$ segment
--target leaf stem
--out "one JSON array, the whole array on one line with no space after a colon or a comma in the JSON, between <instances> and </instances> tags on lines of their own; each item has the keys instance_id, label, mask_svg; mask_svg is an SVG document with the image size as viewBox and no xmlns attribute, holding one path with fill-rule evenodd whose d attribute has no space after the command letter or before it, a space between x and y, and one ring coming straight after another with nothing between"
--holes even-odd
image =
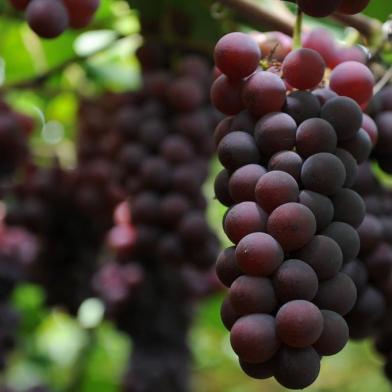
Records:
<instances>
[{"instance_id":1,"label":"leaf stem","mask_svg":"<svg viewBox=\"0 0 392 392\"><path fill-rule=\"evenodd\" d=\"M297 10L296 17L293 34L293 49L298 49L302 47L302 41L301 36L302 38L302 32L303 14L302 10L297 5Z\"/></svg>"}]
</instances>

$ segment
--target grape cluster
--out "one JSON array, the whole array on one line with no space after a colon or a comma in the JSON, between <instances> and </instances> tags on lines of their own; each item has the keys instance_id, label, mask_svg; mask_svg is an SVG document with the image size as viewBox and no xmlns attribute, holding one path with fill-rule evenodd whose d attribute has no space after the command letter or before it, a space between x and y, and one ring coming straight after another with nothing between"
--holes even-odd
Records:
<instances>
[{"instance_id":1,"label":"grape cluster","mask_svg":"<svg viewBox=\"0 0 392 392\"><path fill-rule=\"evenodd\" d=\"M225 233L234 244L221 253L217 261L217 275L230 290L221 308L222 321L230 332L231 344L239 358L242 369L251 377L263 379L274 376L284 387L302 389L314 382L320 370L320 357L335 354L342 350L349 338L349 328L344 318L354 307L357 297L357 286L344 269L358 256L360 245L357 229L365 216L365 205L360 195L351 189L355 182L359 164L367 160L373 146L368 134L362 127L364 116L359 105L371 99L373 84L372 75L365 65L358 62L343 62L330 73L330 88L322 86L326 65L321 55L313 49L303 48L289 52L279 65L276 61L270 69L265 57L259 66L262 55L258 42L244 33L231 33L220 39L215 48L215 63L220 73L211 88L211 98L215 106L228 116L219 123L215 132L218 156L224 168L217 177L215 183L216 197L229 208L224 217L223 226ZM351 74L347 75L346 67L351 68Z\"/></svg>"},{"instance_id":2,"label":"grape cluster","mask_svg":"<svg viewBox=\"0 0 392 392\"><path fill-rule=\"evenodd\" d=\"M16 10L25 11L28 24L33 31L41 37L46 38L54 38L62 34L68 28L79 29L87 26L92 20L100 4L100 0L13 0L9 0L11 4Z\"/></svg>"},{"instance_id":3,"label":"grape cluster","mask_svg":"<svg viewBox=\"0 0 392 392\"><path fill-rule=\"evenodd\" d=\"M42 243L41 248L29 272L29 279L42 285L45 289L48 305L63 306L72 313L76 313L82 301L92 295L91 279L98 266L97 260L106 233L112 225L112 211L120 197L111 180L112 171L108 163L95 161L68 172L61 169L55 164L52 168L45 169L31 168L26 172L21 183L14 187L12 201L6 218L8 223L14 226L22 226L38 237Z\"/></svg>"},{"instance_id":4,"label":"grape cluster","mask_svg":"<svg viewBox=\"0 0 392 392\"><path fill-rule=\"evenodd\" d=\"M302 11L308 15L315 17L325 17L335 12L350 15L356 14L364 10L368 4L369 4L370 0L319 0L316 2L312 0L297 0L296 2Z\"/></svg>"}]
</instances>

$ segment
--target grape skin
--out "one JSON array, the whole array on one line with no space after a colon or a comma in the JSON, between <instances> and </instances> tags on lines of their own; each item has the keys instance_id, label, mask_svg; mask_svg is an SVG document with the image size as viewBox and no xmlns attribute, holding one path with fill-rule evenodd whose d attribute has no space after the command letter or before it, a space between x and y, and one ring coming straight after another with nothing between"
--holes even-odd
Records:
<instances>
[{"instance_id":1,"label":"grape skin","mask_svg":"<svg viewBox=\"0 0 392 392\"><path fill-rule=\"evenodd\" d=\"M244 107L242 101L240 92L241 92L243 81L241 80L230 80L224 75L220 75L214 82L211 88L210 97L211 101L216 108L221 112L227 115L234 115L240 112Z\"/></svg>"},{"instance_id":2,"label":"grape skin","mask_svg":"<svg viewBox=\"0 0 392 392\"><path fill-rule=\"evenodd\" d=\"M229 288L235 280L237 278L243 274L237 263L236 258L236 251L235 247L230 247L223 250L219 255L216 262L216 272L218 277L222 284Z\"/></svg>"},{"instance_id":3,"label":"grape skin","mask_svg":"<svg viewBox=\"0 0 392 392\"><path fill-rule=\"evenodd\" d=\"M340 190L331 197L334 207L334 220L346 223L356 228L360 225L365 217L365 205L362 198L359 194L354 191L350 189L345 188Z\"/></svg>"},{"instance_id":4,"label":"grape skin","mask_svg":"<svg viewBox=\"0 0 392 392\"><path fill-rule=\"evenodd\" d=\"M285 105L283 111L291 116L295 120L296 124L300 124L304 121L311 118L319 117L321 107L318 98L310 92L298 90L293 92L287 96Z\"/></svg>"},{"instance_id":5,"label":"grape skin","mask_svg":"<svg viewBox=\"0 0 392 392\"><path fill-rule=\"evenodd\" d=\"M251 164L240 167L231 175L229 182L229 192L231 197L235 202L250 201L255 201L255 191L256 185L260 178L264 176L267 172L264 167L256 164Z\"/></svg>"},{"instance_id":6,"label":"grape skin","mask_svg":"<svg viewBox=\"0 0 392 392\"><path fill-rule=\"evenodd\" d=\"M300 175L303 162L302 158L298 154L293 151L282 151L273 155L270 159L268 163L268 170L273 171L271 170L276 170L285 172L289 174L298 182L300 181Z\"/></svg>"}]
</instances>

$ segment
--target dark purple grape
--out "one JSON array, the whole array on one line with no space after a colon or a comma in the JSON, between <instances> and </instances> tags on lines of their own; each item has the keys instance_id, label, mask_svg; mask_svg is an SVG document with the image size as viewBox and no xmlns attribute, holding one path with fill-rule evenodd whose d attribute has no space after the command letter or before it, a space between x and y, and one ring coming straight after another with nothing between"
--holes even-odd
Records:
<instances>
[{"instance_id":1,"label":"dark purple grape","mask_svg":"<svg viewBox=\"0 0 392 392\"><path fill-rule=\"evenodd\" d=\"M243 274L237 263L235 251L236 251L235 247L229 247L222 251L219 255L216 262L216 272L219 279L226 287L230 287L234 280Z\"/></svg>"},{"instance_id":2,"label":"dark purple grape","mask_svg":"<svg viewBox=\"0 0 392 392\"><path fill-rule=\"evenodd\" d=\"M210 95L211 101L216 108L221 112L227 115L234 115L239 113L244 107L241 96L241 92L243 83L242 80L230 80L224 75L220 75L214 82L212 86Z\"/></svg>"},{"instance_id":3,"label":"dark purple grape","mask_svg":"<svg viewBox=\"0 0 392 392\"><path fill-rule=\"evenodd\" d=\"M221 203L226 206L230 206L234 204L234 201L231 196L229 190L229 181L230 177L229 173L226 169L222 169L219 173L215 179L214 186L215 196L218 200Z\"/></svg>"},{"instance_id":4,"label":"dark purple grape","mask_svg":"<svg viewBox=\"0 0 392 392\"><path fill-rule=\"evenodd\" d=\"M313 95L309 92L305 91L295 91L287 96L286 103L283 109L283 111L292 117L298 125L304 121L311 118L319 117L320 113L320 104L318 99Z\"/></svg>"},{"instance_id":5,"label":"dark purple grape","mask_svg":"<svg viewBox=\"0 0 392 392\"><path fill-rule=\"evenodd\" d=\"M231 304L230 300L227 296L221 306L221 308L220 313L222 322L226 329L230 331L232 328L234 324L241 316L240 314L235 311Z\"/></svg>"},{"instance_id":6,"label":"dark purple grape","mask_svg":"<svg viewBox=\"0 0 392 392\"><path fill-rule=\"evenodd\" d=\"M299 155L293 151L283 151L275 154L271 157L268 163L268 167L269 171L276 170L285 172L289 174L299 183L303 161Z\"/></svg>"},{"instance_id":7,"label":"dark purple grape","mask_svg":"<svg viewBox=\"0 0 392 392\"><path fill-rule=\"evenodd\" d=\"M347 151L343 149L339 148L335 150L335 155L340 159L343 164L345 168L346 174L345 182L344 182L343 186L348 188L352 187L357 179L358 173L358 167L357 163L352 155Z\"/></svg>"},{"instance_id":8,"label":"dark purple grape","mask_svg":"<svg viewBox=\"0 0 392 392\"><path fill-rule=\"evenodd\" d=\"M352 260L344 265L341 272L349 276L353 281L357 289L357 293L359 294L367 287L368 281L368 273L365 264L357 260Z\"/></svg>"},{"instance_id":9,"label":"dark purple grape","mask_svg":"<svg viewBox=\"0 0 392 392\"><path fill-rule=\"evenodd\" d=\"M284 262L275 273L273 281L276 295L280 303L284 303L298 299L311 301L315 296L318 289L318 278L314 270L307 264L300 260L292 259Z\"/></svg>"},{"instance_id":10,"label":"dark purple grape","mask_svg":"<svg viewBox=\"0 0 392 392\"><path fill-rule=\"evenodd\" d=\"M360 254L366 254L370 252L375 249L377 245L381 242L383 234L383 229L382 224L378 218L370 214L366 214L361 224L357 229L360 239Z\"/></svg>"},{"instance_id":11,"label":"dark purple grape","mask_svg":"<svg viewBox=\"0 0 392 392\"><path fill-rule=\"evenodd\" d=\"M367 132L361 128L353 137L340 143L339 142L339 147L346 150L351 153L356 160L358 164L360 164L367 160L369 157L373 147L371 140Z\"/></svg>"},{"instance_id":12,"label":"dark purple grape","mask_svg":"<svg viewBox=\"0 0 392 392\"><path fill-rule=\"evenodd\" d=\"M350 277L342 273L340 273L333 278L320 283L318 292L313 302L321 309L331 310L344 316L351 311L355 304L357 297L357 292L355 284Z\"/></svg>"},{"instance_id":13,"label":"dark purple grape","mask_svg":"<svg viewBox=\"0 0 392 392\"><path fill-rule=\"evenodd\" d=\"M275 319L272 316L264 314L254 314L242 317L238 320L236 322L232 328L230 338L233 349L240 358L242 360L251 363L262 363L270 360L280 347L280 343L276 333Z\"/></svg>"},{"instance_id":14,"label":"dark purple grape","mask_svg":"<svg viewBox=\"0 0 392 392\"><path fill-rule=\"evenodd\" d=\"M256 379L266 379L272 377L273 377L274 371L274 360L272 359L266 362L260 363L248 363L240 359L239 362L240 365L242 370L249 376Z\"/></svg>"},{"instance_id":15,"label":"dark purple grape","mask_svg":"<svg viewBox=\"0 0 392 392\"><path fill-rule=\"evenodd\" d=\"M256 185L259 179L267 172L264 167L256 164L248 164L237 169L231 176L229 182L229 192L231 197L235 202L250 201L255 201L255 191Z\"/></svg>"},{"instance_id":16,"label":"dark purple grape","mask_svg":"<svg viewBox=\"0 0 392 392\"><path fill-rule=\"evenodd\" d=\"M356 192L350 189L344 188L335 193L331 198L334 208L334 220L337 221L344 222L356 228L361 224L365 216L365 205L363 200L361 196Z\"/></svg>"},{"instance_id":17,"label":"dark purple grape","mask_svg":"<svg viewBox=\"0 0 392 392\"><path fill-rule=\"evenodd\" d=\"M329 279L337 275L341 268L343 261L343 257L342 252L338 244L331 238L321 235L317 235L304 247L298 251L292 253L292 256L304 261L312 267L320 280Z\"/></svg>"},{"instance_id":18,"label":"dark purple grape","mask_svg":"<svg viewBox=\"0 0 392 392\"><path fill-rule=\"evenodd\" d=\"M276 324L277 334L281 341L291 347L302 348L309 346L316 342L321 335L323 328L323 318L319 309L311 302L303 300L293 300L283 305L278 311L276 315Z\"/></svg>"},{"instance_id":19,"label":"dark purple grape","mask_svg":"<svg viewBox=\"0 0 392 392\"><path fill-rule=\"evenodd\" d=\"M238 264L241 270L250 275L259 276L270 276L279 266L283 262L284 256L283 250L277 241L269 235L265 233L257 233L259 232L249 234L241 239L236 248L235 253Z\"/></svg>"},{"instance_id":20,"label":"dark purple grape","mask_svg":"<svg viewBox=\"0 0 392 392\"><path fill-rule=\"evenodd\" d=\"M342 316L335 312L328 310L321 310L323 318L323 331L321 335L317 341L313 344L313 348L317 351L319 355L326 356L332 355L336 354L342 350L347 343L349 339L349 331L348 326L346 322Z\"/></svg>"}]
</instances>

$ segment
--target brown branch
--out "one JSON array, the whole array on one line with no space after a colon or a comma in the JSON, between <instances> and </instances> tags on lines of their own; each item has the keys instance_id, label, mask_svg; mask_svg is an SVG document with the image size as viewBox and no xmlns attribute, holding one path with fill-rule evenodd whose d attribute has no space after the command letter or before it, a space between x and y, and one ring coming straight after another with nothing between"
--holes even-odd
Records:
<instances>
[{"instance_id":1,"label":"brown branch","mask_svg":"<svg viewBox=\"0 0 392 392\"><path fill-rule=\"evenodd\" d=\"M369 41L372 41L375 35L377 35L381 32L382 28L382 24L375 19L370 18L364 15L346 15L338 13L334 13L332 18L344 25L349 26L354 28Z\"/></svg>"},{"instance_id":2,"label":"brown branch","mask_svg":"<svg viewBox=\"0 0 392 392\"><path fill-rule=\"evenodd\" d=\"M269 29L276 30L292 36L294 24L294 17L292 18L281 16L264 8L250 0L218 0L216 1L232 9L239 16L247 20L247 22L257 29L260 29L261 26Z\"/></svg>"}]
</instances>

